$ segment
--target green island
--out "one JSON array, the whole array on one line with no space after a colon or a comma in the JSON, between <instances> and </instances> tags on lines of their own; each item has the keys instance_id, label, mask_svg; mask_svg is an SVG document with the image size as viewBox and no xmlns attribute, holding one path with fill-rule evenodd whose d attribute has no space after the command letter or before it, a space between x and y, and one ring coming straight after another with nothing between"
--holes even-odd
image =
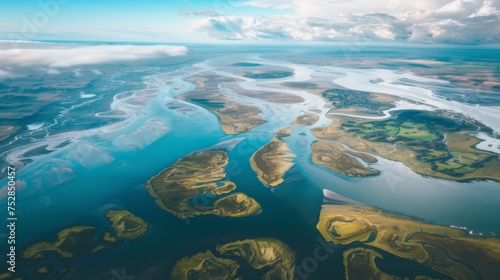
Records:
<instances>
[{"instance_id":1,"label":"green island","mask_svg":"<svg viewBox=\"0 0 500 280\"><path fill-rule=\"evenodd\" d=\"M310 113L306 113L296 118L292 123L292 125L302 127L310 126L315 124L319 119L319 116L315 114Z\"/></svg>"},{"instance_id":2,"label":"green island","mask_svg":"<svg viewBox=\"0 0 500 280\"><path fill-rule=\"evenodd\" d=\"M110 220L112 232L106 230L102 235L98 235L98 230L95 226L77 225L63 229L56 234L57 240L53 242L49 241L38 242L28 246L22 251L21 256L24 260L33 259L40 259L46 257L46 253L51 252L64 259L74 258L75 256L88 253L89 254L95 253L114 246L118 242L127 239L132 240L144 235L147 229L148 225L144 220L134 215L130 212L126 210L107 210L105 215Z\"/></svg>"},{"instance_id":3,"label":"green island","mask_svg":"<svg viewBox=\"0 0 500 280\"><path fill-rule=\"evenodd\" d=\"M254 268L260 270L266 268L270 268L261 279L269 280L274 279L293 279L295 267L295 253L285 244L277 239L267 238L258 238L256 239L252 239L244 240L217 246L217 251L222 254L228 256L236 256L241 257Z\"/></svg>"},{"instance_id":4,"label":"green island","mask_svg":"<svg viewBox=\"0 0 500 280\"><path fill-rule=\"evenodd\" d=\"M320 139L340 142L355 150L378 155L387 159L401 162L419 174L440 178L462 181L474 179L488 179L500 181L500 160L498 155L491 152L479 150L473 147L482 140L469 135L470 133L478 131L489 131L486 127L469 119L460 119L455 116L450 116L443 112L401 111L389 119L379 121L363 120L347 117L333 117L331 126L312 129L313 134Z\"/></svg>"},{"instance_id":5,"label":"green island","mask_svg":"<svg viewBox=\"0 0 500 280\"><path fill-rule=\"evenodd\" d=\"M385 273L378 268L375 262L375 258L382 258L382 256L374 250L362 248L356 248L347 250L343 254L343 262L346 272L346 280L367 279L395 280L400 278Z\"/></svg>"},{"instance_id":6,"label":"green island","mask_svg":"<svg viewBox=\"0 0 500 280\"><path fill-rule=\"evenodd\" d=\"M368 154L350 151L346 149L339 144L325 141L316 141L312 143L312 161L316 164L322 165L335 172L354 177L361 177L379 175L381 171L363 165L356 159L353 157L357 157L368 163L373 163L377 161L376 158Z\"/></svg>"},{"instance_id":7,"label":"green island","mask_svg":"<svg viewBox=\"0 0 500 280\"><path fill-rule=\"evenodd\" d=\"M155 198L158 205L163 209L182 219L195 216L211 214L226 217L243 217L252 215L258 212L261 208L257 201L243 193L235 193L225 197L220 198L210 205L196 205L191 203L191 200L198 195L205 195L209 193L213 196L217 196L222 194L226 194L236 189L236 185L232 182L223 180L226 176L226 167L229 161L229 157L227 151L219 149L194 153L184 157L149 180L146 186L151 196Z\"/></svg>"},{"instance_id":8,"label":"green island","mask_svg":"<svg viewBox=\"0 0 500 280\"><path fill-rule=\"evenodd\" d=\"M97 228L92 226L83 226L77 225L64 229L57 233L57 240L53 242L41 242L30 245L23 251L21 255L23 259L37 259L46 257L45 252L53 252L62 258L71 258L78 254L83 253L93 246L93 243Z\"/></svg>"},{"instance_id":9,"label":"green island","mask_svg":"<svg viewBox=\"0 0 500 280\"><path fill-rule=\"evenodd\" d=\"M206 76L194 76L185 80L195 84L197 89L179 96L178 98L200 106L208 110L217 116L221 125L223 132L230 135L240 134L267 122L260 115L260 108L250 105L242 104L234 101L228 96L219 91L218 86L221 83L234 81L235 80L215 75L208 75Z\"/></svg>"},{"instance_id":10,"label":"green island","mask_svg":"<svg viewBox=\"0 0 500 280\"><path fill-rule=\"evenodd\" d=\"M258 238L254 239L243 240L216 246L216 250L222 257L216 257L211 251L201 252L190 257L186 257L177 262L172 271L172 279L178 280L185 279L242 279L236 276L240 263L238 261L244 260L253 268L257 270L268 269L262 277L263 280L279 279L292 280L294 275L295 265L295 253L285 244L277 239L269 238Z\"/></svg>"},{"instance_id":11,"label":"green island","mask_svg":"<svg viewBox=\"0 0 500 280\"><path fill-rule=\"evenodd\" d=\"M329 204L323 205L317 228L326 240L337 244L346 245L358 242L380 249L396 256L424 264L437 271L452 277L464 277L464 279L500 279L500 271L495 269L500 261L500 240L495 238L479 238L467 236L464 231L454 228L435 225L415 220L410 217L384 211L374 207L359 205L344 205Z\"/></svg>"},{"instance_id":12,"label":"green island","mask_svg":"<svg viewBox=\"0 0 500 280\"><path fill-rule=\"evenodd\" d=\"M184 258L177 262L172 271L172 279L176 280L216 279L224 280L237 279L235 276L240 265L236 261L228 259L220 258L215 257L209 250L203 253L198 253L191 257Z\"/></svg>"},{"instance_id":13,"label":"green island","mask_svg":"<svg viewBox=\"0 0 500 280\"><path fill-rule=\"evenodd\" d=\"M283 178L287 171L294 165L293 161L295 157L294 153L290 151L286 142L281 139L287 136L293 131L287 127L279 131L275 137L267 144L255 152L250 159L252 169L256 172L259 180L263 183L269 186L274 187L284 182Z\"/></svg>"},{"instance_id":14,"label":"green island","mask_svg":"<svg viewBox=\"0 0 500 280\"><path fill-rule=\"evenodd\" d=\"M127 210L115 210L111 209L106 212L106 216L112 223L111 227L116 235L116 238L123 239L127 239L132 240L144 235L148 227L148 223L141 218L134 215Z\"/></svg>"},{"instance_id":15,"label":"green island","mask_svg":"<svg viewBox=\"0 0 500 280\"><path fill-rule=\"evenodd\" d=\"M329 89L322 92L321 96L330 103L331 103L333 107L330 111L332 113L340 113L372 115L381 115L384 110L387 110L393 107L392 103L398 99L394 97L387 95L347 89Z\"/></svg>"},{"instance_id":16,"label":"green island","mask_svg":"<svg viewBox=\"0 0 500 280\"><path fill-rule=\"evenodd\" d=\"M377 266L375 260L378 258L383 259L383 256L374 250L360 247L347 250L343 254L343 262L346 272L346 280L367 279L395 280L410 279L409 277L402 278L397 276L391 275L380 270ZM413 278L416 280L438 280L424 275L420 275Z\"/></svg>"}]
</instances>

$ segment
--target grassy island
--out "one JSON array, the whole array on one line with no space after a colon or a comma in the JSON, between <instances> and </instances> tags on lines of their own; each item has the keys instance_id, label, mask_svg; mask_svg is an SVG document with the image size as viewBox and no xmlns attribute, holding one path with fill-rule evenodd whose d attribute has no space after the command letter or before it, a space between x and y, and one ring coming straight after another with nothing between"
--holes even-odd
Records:
<instances>
[{"instance_id":1,"label":"grassy island","mask_svg":"<svg viewBox=\"0 0 500 280\"><path fill-rule=\"evenodd\" d=\"M374 250L361 248L355 248L347 250L343 253L344 265L346 272L346 280L367 279L371 279L396 280L401 278L395 277L381 271L377 266L374 259L381 258L383 257Z\"/></svg>"},{"instance_id":2,"label":"grassy island","mask_svg":"<svg viewBox=\"0 0 500 280\"><path fill-rule=\"evenodd\" d=\"M220 83L225 83L235 81L232 79L213 74L202 77L196 76L185 80L195 83L197 89L179 96L178 98L200 106L207 109L218 117L222 129L224 133L231 135L242 133L267 122L259 115L261 111L259 108L251 105L243 104L237 102L227 95L221 92L218 87Z\"/></svg>"},{"instance_id":3,"label":"grassy island","mask_svg":"<svg viewBox=\"0 0 500 280\"><path fill-rule=\"evenodd\" d=\"M488 179L500 181L500 159L498 155L491 152L479 150L474 147L480 140L468 134L473 132L488 129L480 124L464 117L450 116L443 112L402 111L397 113L390 119L378 121L363 120L347 117L334 117L331 126L312 129L313 134L320 139L335 141L345 144L355 150L381 156L389 160L400 161L417 173L434 177L462 181L476 179Z\"/></svg>"},{"instance_id":4,"label":"grassy island","mask_svg":"<svg viewBox=\"0 0 500 280\"><path fill-rule=\"evenodd\" d=\"M78 255L95 253L115 246L117 242L127 239L132 240L144 235L147 229L148 225L145 221L126 210L107 210L106 217L110 220L111 224L112 232L107 231L99 235L97 227L84 225L77 225L62 229L56 235L58 240L38 242L28 246L22 251L21 256L24 259L39 259L47 257L47 253L55 253L58 257L67 259L75 257ZM45 272L45 269L40 270Z\"/></svg>"},{"instance_id":5,"label":"grassy island","mask_svg":"<svg viewBox=\"0 0 500 280\"><path fill-rule=\"evenodd\" d=\"M319 120L319 116L315 114L310 113L306 113L298 117L294 120L292 124L296 126L304 127L313 125Z\"/></svg>"},{"instance_id":6,"label":"grassy island","mask_svg":"<svg viewBox=\"0 0 500 280\"><path fill-rule=\"evenodd\" d=\"M214 255L213 251L200 252L190 257L186 257L177 262L172 271L171 278L177 280L194 279L242 279L236 274L243 261L248 263L253 269L266 271L261 279L266 280L280 279L287 280L292 280L294 276L295 266L295 253L284 243L279 240L271 238L258 238L243 240L216 246L216 250L220 257Z\"/></svg>"},{"instance_id":7,"label":"grassy island","mask_svg":"<svg viewBox=\"0 0 500 280\"><path fill-rule=\"evenodd\" d=\"M356 159L353 157L357 157L367 163L372 163L377 161L376 158L368 154L349 151L338 144L324 141L315 141L312 145L312 160L314 163L322 165L340 174L356 177L362 177L376 175L380 174L380 171L363 165Z\"/></svg>"},{"instance_id":8,"label":"grassy island","mask_svg":"<svg viewBox=\"0 0 500 280\"><path fill-rule=\"evenodd\" d=\"M106 212L106 217L110 220L112 224L111 226L117 238L120 238L132 240L144 235L147 229L148 225L143 219L134 215L130 212L126 210L115 210L111 209Z\"/></svg>"},{"instance_id":9,"label":"grassy island","mask_svg":"<svg viewBox=\"0 0 500 280\"><path fill-rule=\"evenodd\" d=\"M477 238L466 235L464 231L448 227L435 225L415 220L409 217L367 206L357 205L323 205L317 227L326 240L338 244L346 245L358 242L380 249L397 256L424 264L435 270L452 277L464 277L464 279L499 279L500 273L496 268L500 260L500 240L495 238Z\"/></svg>"},{"instance_id":10,"label":"grassy island","mask_svg":"<svg viewBox=\"0 0 500 280\"><path fill-rule=\"evenodd\" d=\"M93 246L92 241L98 228L91 226L82 226L78 225L64 229L57 233L57 240L53 242L41 242L30 245L22 253L22 259L37 259L45 257L45 252L53 252L62 258L71 258L78 254L86 251Z\"/></svg>"},{"instance_id":11,"label":"grassy island","mask_svg":"<svg viewBox=\"0 0 500 280\"><path fill-rule=\"evenodd\" d=\"M161 172L148 181L147 188L150 194L155 198L158 205L163 209L171 213L180 218L186 218L210 214L228 217L241 217L253 215L261 209L260 205L252 198L243 193L236 193L219 199L210 205L195 205L190 201L198 195L206 195L209 193L213 196L218 196L229 193L236 189L236 185L230 181L223 180L226 175L226 167L229 161L228 153L222 149L217 149L190 154L180 159L170 167Z\"/></svg>"},{"instance_id":12,"label":"grassy island","mask_svg":"<svg viewBox=\"0 0 500 280\"><path fill-rule=\"evenodd\" d=\"M275 279L293 279L295 266L295 254L287 245L277 239L267 238L258 238L256 239L252 239L244 240L217 246L217 251L222 254L228 256L237 256L241 257L254 268L260 270L266 268L270 268L264 275L262 279L268 280Z\"/></svg>"},{"instance_id":13,"label":"grassy island","mask_svg":"<svg viewBox=\"0 0 500 280\"><path fill-rule=\"evenodd\" d=\"M199 279L215 279L226 280L235 279L235 277L237 270L240 266L237 262L229 259L217 258L209 251L197 254L191 257L187 257L177 262L172 271L172 279L178 280Z\"/></svg>"},{"instance_id":14,"label":"grassy island","mask_svg":"<svg viewBox=\"0 0 500 280\"><path fill-rule=\"evenodd\" d=\"M294 165L293 161L295 157L295 154L289 150L287 143L281 139L291 133L291 128L284 128L267 144L254 153L251 158L251 167L256 172L258 177L261 182L269 186L275 187L283 182L285 173Z\"/></svg>"},{"instance_id":15,"label":"grassy island","mask_svg":"<svg viewBox=\"0 0 500 280\"><path fill-rule=\"evenodd\" d=\"M329 89L322 92L321 95L327 102L331 103L333 107L330 111L332 113L355 114L370 116L382 115L383 111L395 107L392 103L399 99L389 95L353 90L336 88L338 89Z\"/></svg>"}]
</instances>

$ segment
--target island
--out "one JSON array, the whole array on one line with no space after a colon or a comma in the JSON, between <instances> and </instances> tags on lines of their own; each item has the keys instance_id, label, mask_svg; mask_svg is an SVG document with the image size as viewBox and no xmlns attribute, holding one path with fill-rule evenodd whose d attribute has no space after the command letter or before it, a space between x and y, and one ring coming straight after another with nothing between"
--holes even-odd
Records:
<instances>
[{"instance_id":1,"label":"island","mask_svg":"<svg viewBox=\"0 0 500 280\"><path fill-rule=\"evenodd\" d=\"M208 74L204 76L194 76L185 80L196 84L196 89L190 92L185 93L177 98L200 106L208 110L217 116L221 125L222 131L227 134L232 135L239 134L247 131L266 122L260 115L260 108L254 106L234 101L230 96L219 91L219 84L232 82L236 80L213 74Z\"/></svg>"},{"instance_id":2,"label":"island","mask_svg":"<svg viewBox=\"0 0 500 280\"><path fill-rule=\"evenodd\" d=\"M250 159L252 169L256 172L259 180L266 185L273 187L277 186L283 182L285 173L294 165L293 161L295 157L295 154L289 150L287 143L281 139L287 136L293 131L287 127L279 131L275 137L267 144L255 152Z\"/></svg>"},{"instance_id":3,"label":"island","mask_svg":"<svg viewBox=\"0 0 500 280\"><path fill-rule=\"evenodd\" d=\"M355 157L359 158L367 163L373 163L377 161L377 159L369 154L350 151L346 149L339 144L325 141L316 141L312 143L312 161L316 164L322 165L331 170L338 173L354 177L364 177L368 176L379 175L381 171L362 165Z\"/></svg>"},{"instance_id":4,"label":"island","mask_svg":"<svg viewBox=\"0 0 500 280\"><path fill-rule=\"evenodd\" d=\"M240 266L237 262L233 260L215 257L210 250L202 253L199 253L191 257L184 258L177 262L172 271L171 275L172 275L171 279L179 280L198 279L216 279L227 280L234 279L238 269Z\"/></svg>"},{"instance_id":5,"label":"island","mask_svg":"<svg viewBox=\"0 0 500 280\"><path fill-rule=\"evenodd\" d=\"M488 179L500 181L500 159L498 154L473 148L481 140L469 134L479 131L490 131L487 127L463 116L459 117L450 115L446 112L400 111L390 118L385 120L369 120L359 119L343 116L336 116L332 118L332 124L327 127L315 128L311 130L317 138L342 143L355 150L383 157L390 160L401 162L417 173L434 177L462 181L477 179Z\"/></svg>"},{"instance_id":6,"label":"island","mask_svg":"<svg viewBox=\"0 0 500 280\"><path fill-rule=\"evenodd\" d=\"M53 252L62 258L71 258L78 254L86 251L94 245L92 241L97 231L97 227L78 225L64 229L57 233L57 240L53 242L41 242L30 245L26 249L22 251L21 255L23 259L39 259L45 257L45 252Z\"/></svg>"},{"instance_id":7,"label":"island","mask_svg":"<svg viewBox=\"0 0 500 280\"><path fill-rule=\"evenodd\" d=\"M380 254L375 251L370 249L360 248L355 248L353 249L349 249L343 253L343 263L346 270L346 280L367 279L400 279L400 278L392 276L380 270L377 266L375 262L375 258L383 258Z\"/></svg>"},{"instance_id":8,"label":"island","mask_svg":"<svg viewBox=\"0 0 500 280\"><path fill-rule=\"evenodd\" d=\"M257 238L238 241L235 242L217 246L217 251L223 255L241 257L254 268L260 270L265 268L269 268L262 278L264 280L281 279L292 280L294 276L295 264L295 253L284 243L279 240L271 238Z\"/></svg>"},{"instance_id":9,"label":"island","mask_svg":"<svg viewBox=\"0 0 500 280\"><path fill-rule=\"evenodd\" d=\"M374 116L378 116L383 115L383 111L394 107L393 103L399 99L393 96L376 93L354 90L339 88L334 88L332 89L327 89L320 93L322 97L333 106L329 113L353 114L357 115Z\"/></svg>"},{"instance_id":10,"label":"island","mask_svg":"<svg viewBox=\"0 0 500 280\"><path fill-rule=\"evenodd\" d=\"M226 217L244 217L252 215L258 212L261 208L257 201L243 193L237 193L217 199L213 204L208 204L207 198L207 205L197 205L189 201L199 195L204 195L219 196L233 191L237 188L234 182L223 180L226 176L226 168L229 161L229 157L227 151L223 149L216 149L193 153L184 157L149 180L146 186L151 196L155 199L157 204L163 209L182 219L203 215L211 214Z\"/></svg>"},{"instance_id":11,"label":"island","mask_svg":"<svg viewBox=\"0 0 500 280\"><path fill-rule=\"evenodd\" d=\"M292 123L292 125L302 127L310 126L315 124L319 119L319 116L315 114L310 113L306 113L296 118Z\"/></svg>"},{"instance_id":12,"label":"island","mask_svg":"<svg viewBox=\"0 0 500 280\"><path fill-rule=\"evenodd\" d=\"M176 280L189 279L242 279L237 276L238 269L242 266L241 260L249 264L251 268L258 270L267 270L264 274L261 279L266 280L281 279L288 280L292 280L294 276L295 266L295 254L286 244L279 240L272 238L258 238L238 241L216 246L216 251L207 251L198 253L190 257L186 257L177 262L172 270L171 278ZM214 252L219 256L214 255Z\"/></svg>"},{"instance_id":13,"label":"island","mask_svg":"<svg viewBox=\"0 0 500 280\"><path fill-rule=\"evenodd\" d=\"M73 258L78 255L87 254L92 254L115 246L117 242L127 239L130 240L135 239L145 234L148 224L141 218L136 216L127 210L117 210L109 209L105 215L111 222L111 231L106 231L101 235L96 226L80 225L76 225L65 228L56 233L57 241L47 241L37 242L26 247L21 253L21 257L26 260L33 259L39 259L47 257L47 252L54 252L58 257L66 259Z\"/></svg>"},{"instance_id":14,"label":"island","mask_svg":"<svg viewBox=\"0 0 500 280\"><path fill-rule=\"evenodd\" d=\"M462 277L466 279L500 279L500 271L494 269L500 261L500 240L495 238L476 238L468 235L462 230L454 228L435 225L416 220L410 217L364 205L326 204L322 207L317 228L326 240L341 245L348 245L359 242L365 245L377 248L391 254L426 265L435 270L451 277Z\"/></svg>"},{"instance_id":15,"label":"island","mask_svg":"<svg viewBox=\"0 0 500 280\"><path fill-rule=\"evenodd\" d=\"M141 218L134 215L128 210L115 210L111 209L106 212L106 217L110 220L112 224L111 226L116 237L119 238L132 240L144 235L148 227L148 223Z\"/></svg>"}]
</instances>

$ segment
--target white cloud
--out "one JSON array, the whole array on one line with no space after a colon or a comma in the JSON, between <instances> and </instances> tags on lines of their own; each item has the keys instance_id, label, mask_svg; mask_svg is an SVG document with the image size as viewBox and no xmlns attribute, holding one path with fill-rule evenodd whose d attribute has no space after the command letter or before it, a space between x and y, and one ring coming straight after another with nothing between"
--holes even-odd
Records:
<instances>
[{"instance_id":1,"label":"white cloud","mask_svg":"<svg viewBox=\"0 0 500 280\"><path fill-rule=\"evenodd\" d=\"M356 13L392 13L397 11L420 10L427 10L436 9L448 3L451 0L425 0L415 1L393 0L373 0L369 1L363 0L352 0L348 1L342 0L252 0L243 2L241 5L263 8L286 9L291 9L295 11L297 15L311 17L327 17L351 14Z\"/></svg>"},{"instance_id":2,"label":"white cloud","mask_svg":"<svg viewBox=\"0 0 500 280\"><path fill-rule=\"evenodd\" d=\"M500 16L500 12L496 7L500 6L498 2L500 2L500 1L497 0L496 6L492 0L488 0L486 1L485 1L483 6L476 12L470 15L470 17L474 17L493 16Z\"/></svg>"},{"instance_id":3,"label":"white cloud","mask_svg":"<svg viewBox=\"0 0 500 280\"><path fill-rule=\"evenodd\" d=\"M280 16L248 17L228 16L202 19L197 21L193 21L193 28L205 32L210 38L229 40L248 40L271 39L284 40L289 39L306 41L313 40L347 40L370 39L381 40L394 39L397 35L392 31L393 27L385 22L392 20L389 18L382 18L378 16L369 15L367 16L355 16L347 18L338 17L334 19L315 18L295 16Z\"/></svg>"},{"instance_id":4,"label":"white cloud","mask_svg":"<svg viewBox=\"0 0 500 280\"><path fill-rule=\"evenodd\" d=\"M238 4L262 8L286 9L293 10L295 14L286 16L280 15L256 16L228 16L206 17L200 20L192 20L193 29L204 32L208 37L217 39L246 40L271 39L316 40L339 40L343 41L362 40L405 40L422 43L460 43L471 44L500 42L500 0L429 0L413 1L391 0L353 0L349 1L333 0L251 0Z\"/></svg>"},{"instance_id":5,"label":"white cloud","mask_svg":"<svg viewBox=\"0 0 500 280\"><path fill-rule=\"evenodd\" d=\"M187 54L188 48L181 46L167 46L163 45L147 46L119 45L98 45L94 46L62 47L60 46L47 48L43 47L37 48L20 48L0 49L0 65L43 65L55 68L60 67L67 67L79 65L88 65L112 62L121 61L130 61L142 59L170 56L181 56Z\"/></svg>"}]
</instances>

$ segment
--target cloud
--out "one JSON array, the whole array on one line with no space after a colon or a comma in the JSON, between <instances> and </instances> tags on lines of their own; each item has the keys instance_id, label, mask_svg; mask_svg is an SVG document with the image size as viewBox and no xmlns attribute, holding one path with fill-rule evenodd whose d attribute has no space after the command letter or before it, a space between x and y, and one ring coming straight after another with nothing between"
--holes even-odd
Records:
<instances>
[{"instance_id":1,"label":"cloud","mask_svg":"<svg viewBox=\"0 0 500 280\"><path fill-rule=\"evenodd\" d=\"M415 1L393 0L374 0L370 1L362 0L352 0L348 1L342 0L248 0L239 5L263 8L286 9L291 9L295 11L297 15L309 17L327 17L352 14L357 13L390 13L398 11L419 10L427 10L436 9L448 3L451 0L425 0Z\"/></svg>"},{"instance_id":2,"label":"cloud","mask_svg":"<svg viewBox=\"0 0 500 280\"><path fill-rule=\"evenodd\" d=\"M393 30L392 26L386 22L391 20L370 15L368 16L358 16L347 18L341 18L329 19L293 16L276 16L248 17L230 16L210 18L205 18L197 21L193 21L193 28L204 32L211 38L227 40L256 40L265 39L288 40L288 39L305 41L316 40L356 40L360 39L393 40L397 35Z\"/></svg>"},{"instance_id":3,"label":"cloud","mask_svg":"<svg viewBox=\"0 0 500 280\"><path fill-rule=\"evenodd\" d=\"M113 62L122 61L132 61L141 59L187 55L188 49L183 46L167 46L163 45L147 46L119 45L97 45L95 46L61 47L60 46L48 48L43 47L37 48L30 47L28 48L20 48L0 49L0 65L43 65L55 68L62 67L69 67L79 65L88 65Z\"/></svg>"},{"instance_id":4,"label":"cloud","mask_svg":"<svg viewBox=\"0 0 500 280\"><path fill-rule=\"evenodd\" d=\"M263 39L294 40L347 41L358 40L381 41L407 41L421 43L452 43L467 44L500 43L500 0L424 0L418 1L384 0L373 1L357 0L346 1L336 0L252 0L241 2L237 5L250 6L261 8L288 9L294 11L294 15L240 16L213 16L191 21L193 29L203 32L210 38L232 40L259 40Z\"/></svg>"},{"instance_id":5,"label":"cloud","mask_svg":"<svg viewBox=\"0 0 500 280\"><path fill-rule=\"evenodd\" d=\"M184 10L179 12L179 14L182 16L203 16L214 17L219 16L219 13L215 12L217 11L209 10Z\"/></svg>"}]
</instances>

